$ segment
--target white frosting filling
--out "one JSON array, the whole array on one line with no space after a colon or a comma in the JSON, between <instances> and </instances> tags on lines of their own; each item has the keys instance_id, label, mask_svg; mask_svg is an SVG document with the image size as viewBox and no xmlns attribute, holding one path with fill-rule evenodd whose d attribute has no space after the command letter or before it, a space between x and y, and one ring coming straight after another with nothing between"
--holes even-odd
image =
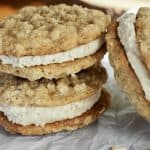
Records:
<instances>
[{"instance_id":1,"label":"white frosting filling","mask_svg":"<svg viewBox=\"0 0 150 150\"><path fill-rule=\"evenodd\" d=\"M72 61L77 58L80 58L88 56L93 54L101 47L104 42L102 39L97 39L87 44L81 45L77 47L67 51L54 54L49 55L35 56L30 56L16 57L12 56L0 55L0 59L2 62L2 64L10 64L14 67L20 67L20 68L33 66L40 65L46 65L54 63L60 63L68 61Z\"/></svg>"},{"instance_id":2,"label":"white frosting filling","mask_svg":"<svg viewBox=\"0 0 150 150\"><path fill-rule=\"evenodd\" d=\"M24 107L11 105L6 104L0 105L0 111L1 111L7 116L8 120L18 124L24 125L28 125L33 124L37 126L43 126L47 123L50 123L67 119L70 119L78 116L90 109L94 104L98 101L101 94L101 90L98 90L97 93L88 98L62 106L49 107L45 107L23 106Z\"/></svg>"},{"instance_id":3,"label":"white frosting filling","mask_svg":"<svg viewBox=\"0 0 150 150\"><path fill-rule=\"evenodd\" d=\"M145 98L149 100L150 100L150 81L148 73L148 71L145 66L142 62L140 56L140 50L139 50L136 38L135 24L134 26L136 19L136 12L130 12L123 15L123 16L119 18L119 22L118 33L120 40L122 44L123 45L126 52L127 57L133 69L139 80L145 94Z\"/></svg>"}]
</instances>

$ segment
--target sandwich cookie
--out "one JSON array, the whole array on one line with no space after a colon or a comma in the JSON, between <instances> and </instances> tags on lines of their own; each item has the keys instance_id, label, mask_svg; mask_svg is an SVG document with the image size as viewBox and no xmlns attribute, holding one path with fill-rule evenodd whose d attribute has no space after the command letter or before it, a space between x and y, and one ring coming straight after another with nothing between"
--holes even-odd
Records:
<instances>
[{"instance_id":1,"label":"sandwich cookie","mask_svg":"<svg viewBox=\"0 0 150 150\"><path fill-rule=\"evenodd\" d=\"M2 80L0 84L1 93L0 112L0 125L12 133L19 133L25 135L39 135L56 132L64 130L70 131L79 128L92 122L109 106L110 101L110 97L108 93L104 90L102 90L102 84L106 83L107 76L104 68L98 69L93 67L87 70L84 70L72 77L71 76L65 79L60 79L53 81L46 79L42 79L37 81L29 82L27 80L7 75L2 74L1 77Z\"/></svg>"},{"instance_id":2,"label":"sandwich cookie","mask_svg":"<svg viewBox=\"0 0 150 150\"><path fill-rule=\"evenodd\" d=\"M22 9L15 14L4 19L0 21L0 61L1 59L0 71L6 73L25 78L32 81L42 78L52 79L55 78L55 79L79 72L80 70L85 69L93 65L100 60L103 56L105 52L103 47L104 43L104 35L107 27L110 22L110 17L106 15L102 12L97 10L84 8L76 5L70 6L63 4L51 6L31 7L26 7Z\"/></svg>"},{"instance_id":3,"label":"sandwich cookie","mask_svg":"<svg viewBox=\"0 0 150 150\"><path fill-rule=\"evenodd\" d=\"M47 123L46 125L42 126L28 125L24 126L8 121L7 117L2 113L0 113L0 125L5 128L8 132L13 133L11 134L18 133L24 135L41 135L63 131L72 131L85 126L93 122L107 109L110 104L110 95L104 90L102 90L101 97L92 107L81 115L73 118L60 121L57 121L53 123Z\"/></svg>"},{"instance_id":4,"label":"sandwich cookie","mask_svg":"<svg viewBox=\"0 0 150 150\"><path fill-rule=\"evenodd\" d=\"M118 22L115 21L108 29L108 33L106 37L107 44L107 48L110 54L109 53L111 63L114 69L115 75L116 78L119 84L126 93L128 94L130 102L134 105L138 113L142 116L149 121L150 121L150 90L149 61L149 57L145 57L146 55L149 56L149 44L150 40L149 35L149 22L148 22L150 15L150 8L140 8L138 11L128 12L119 18Z\"/></svg>"}]
</instances>

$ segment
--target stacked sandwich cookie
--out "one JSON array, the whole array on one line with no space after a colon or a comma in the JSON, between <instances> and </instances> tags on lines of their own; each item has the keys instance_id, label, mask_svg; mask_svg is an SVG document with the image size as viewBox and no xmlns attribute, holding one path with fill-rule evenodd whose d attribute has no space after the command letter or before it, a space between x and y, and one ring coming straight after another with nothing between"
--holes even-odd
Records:
<instances>
[{"instance_id":1,"label":"stacked sandwich cookie","mask_svg":"<svg viewBox=\"0 0 150 150\"><path fill-rule=\"evenodd\" d=\"M110 53L110 60L113 67L114 68L115 76L119 84L129 97L130 102L134 105L138 113L150 122L150 8L148 7L143 7L136 11L131 11L127 12L111 25L108 29L108 33L106 37L107 41L107 46L108 50Z\"/></svg>"},{"instance_id":2,"label":"stacked sandwich cookie","mask_svg":"<svg viewBox=\"0 0 150 150\"><path fill-rule=\"evenodd\" d=\"M102 88L107 79L107 75L105 70L99 63L106 51L104 37L107 26L110 24L110 17L99 11L85 8L76 5L70 6L63 4L58 5L35 7L25 7L15 14L11 16L7 17L0 21L0 58L1 62L0 67L1 72L0 77L0 125L2 126L8 131L12 133L17 133L25 135L39 135L58 132L64 130L71 131L82 127L96 120L101 113L109 106L110 100L109 94Z\"/></svg>"}]
</instances>

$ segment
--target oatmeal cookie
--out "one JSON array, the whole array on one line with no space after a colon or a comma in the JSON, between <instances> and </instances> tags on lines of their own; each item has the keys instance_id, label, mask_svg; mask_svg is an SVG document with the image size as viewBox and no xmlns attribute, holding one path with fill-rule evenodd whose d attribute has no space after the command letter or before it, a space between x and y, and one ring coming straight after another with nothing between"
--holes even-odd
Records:
<instances>
[{"instance_id":1,"label":"oatmeal cookie","mask_svg":"<svg viewBox=\"0 0 150 150\"><path fill-rule=\"evenodd\" d=\"M0 74L0 103L3 104L11 104L23 106L46 106L59 106L67 104L72 102L79 101L88 97L96 93L97 91L98 90L102 88L103 83L105 83L107 76L106 72L104 68L100 68L93 66L94 67L82 71L77 74L63 78L62 78L55 80L42 79L35 81L31 81L31 82L25 79L15 77L11 75L4 74Z\"/></svg>"},{"instance_id":2,"label":"oatmeal cookie","mask_svg":"<svg viewBox=\"0 0 150 150\"><path fill-rule=\"evenodd\" d=\"M25 56L37 56L57 53L59 52L66 51L70 49L89 42L94 40L102 36L106 29L106 28L110 22L110 16L106 15L102 12L97 10L85 8L81 6L75 5L71 6L64 4L58 4L60 5L55 5L35 7L26 7L22 9L15 14L5 18L0 21L0 54L3 55L14 56L18 57Z\"/></svg>"},{"instance_id":3,"label":"oatmeal cookie","mask_svg":"<svg viewBox=\"0 0 150 150\"><path fill-rule=\"evenodd\" d=\"M110 95L104 90L103 89L102 94L100 100L89 110L81 115L72 119L62 120L64 121L58 121L53 123L49 123L44 126L45 127L40 126L30 125L24 126L12 123L13 122L9 122L6 116L5 117L1 111L0 116L0 126L4 127L5 130L13 134L18 133L18 134L27 135L41 135L63 131L72 131L85 126L93 122L107 109L110 104Z\"/></svg>"},{"instance_id":4,"label":"oatmeal cookie","mask_svg":"<svg viewBox=\"0 0 150 150\"><path fill-rule=\"evenodd\" d=\"M123 90L123 91L127 93L128 96L131 103L136 109L138 113L150 122L150 103L146 98L145 100L145 95L137 77L130 65L127 58L123 47L120 42L119 38L117 34L117 28L118 24L119 23L115 22L108 28L108 32L106 36L107 44L107 48L109 52L110 61L114 69L116 79Z\"/></svg>"}]
</instances>

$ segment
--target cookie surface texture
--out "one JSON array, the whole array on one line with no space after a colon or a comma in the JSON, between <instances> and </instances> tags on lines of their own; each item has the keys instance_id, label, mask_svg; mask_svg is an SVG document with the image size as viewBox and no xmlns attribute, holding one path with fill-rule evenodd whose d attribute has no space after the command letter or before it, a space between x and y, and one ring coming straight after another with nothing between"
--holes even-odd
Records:
<instances>
[{"instance_id":1,"label":"cookie surface texture","mask_svg":"<svg viewBox=\"0 0 150 150\"><path fill-rule=\"evenodd\" d=\"M106 15L102 12L97 10L85 8L75 5L71 6L64 4L55 5L36 7L26 7L22 9L15 14L11 16L7 17L0 22L0 40L2 41L0 44L0 54L19 57L24 56L37 56L56 53L69 50L82 44L84 44L94 40L101 36L104 33L107 26L110 22L110 17Z\"/></svg>"}]
</instances>

